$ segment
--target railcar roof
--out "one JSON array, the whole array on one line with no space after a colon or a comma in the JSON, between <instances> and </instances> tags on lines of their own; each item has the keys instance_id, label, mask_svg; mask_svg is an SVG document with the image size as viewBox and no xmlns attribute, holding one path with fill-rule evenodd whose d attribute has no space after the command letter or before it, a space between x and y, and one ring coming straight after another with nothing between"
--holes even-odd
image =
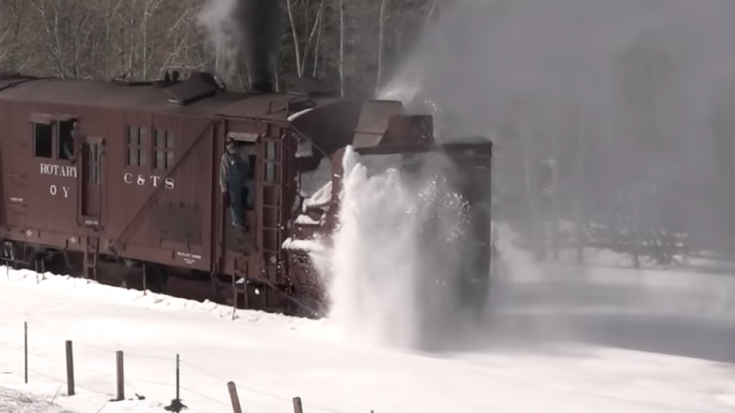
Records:
<instances>
[{"instance_id":1,"label":"railcar roof","mask_svg":"<svg viewBox=\"0 0 735 413\"><path fill-rule=\"evenodd\" d=\"M44 103L85 107L100 107L113 109L209 117L213 117L217 115L254 118L285 121L289 115L285 109L288 102L302 96L290 94L268 94L260 95L227 91L218 91L216 95L202 99L186 105L181 105L169 102L169 98L164 89L150 84L136 85L122 84L106 81L75 80L52 78L15 77L0 79L0 101L16 101Z\"/></svg>"}]
</instances>

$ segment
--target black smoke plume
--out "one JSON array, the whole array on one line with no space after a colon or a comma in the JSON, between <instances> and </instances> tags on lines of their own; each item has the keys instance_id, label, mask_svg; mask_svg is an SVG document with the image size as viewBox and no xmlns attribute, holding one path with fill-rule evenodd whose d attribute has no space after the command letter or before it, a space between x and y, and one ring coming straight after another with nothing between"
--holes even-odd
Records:
<instances>
[{"instance_id":1,"label":"black smoke plume","mask_svg":"<svg viewBox=\"0 0 735 413\"><path fill-rule=\"evenodd\" d=\"M281 19L281 0L238 0L234 12L234 20L240 36L242 48L241 55L249 70L251 85L253 89L259 92L266 93L273 91L273 64L277 53Z\"/></svg>"}]
</instances>

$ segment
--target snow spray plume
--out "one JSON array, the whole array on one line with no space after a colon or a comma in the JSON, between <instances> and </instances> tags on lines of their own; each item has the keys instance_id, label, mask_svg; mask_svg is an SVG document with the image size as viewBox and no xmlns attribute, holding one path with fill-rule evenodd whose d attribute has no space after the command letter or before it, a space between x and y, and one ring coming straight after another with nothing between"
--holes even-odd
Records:
<instances>
[{"instance_id":1,"label":"snow spray plume","mask_svg":"<svg viewBox=\"0 0 735 413\"><path fill-rule=\"evenodd\" d=\"M665 232L690 233L696 247L733 253L735 236L735 190L731 189L735 166L732 155L735 105L735 30L735 2L727 0L457 0L442 10L442 16L377 97L400 100L416 112L432 112L440 141L456 136L479 135L494 137L497 151L493 179L499 204L494 209L494 219L513 223L513 231L529 244L550 245L544 225L556 217L565 236L575 240L575 224L585 229L609 228L591 241L611 246L626 245L626 234L637 234L642 245L679 243L652 237ZM541 323L560 333L560 320L569 321L569 329L599 337L601 332L588 326L621 322L630 331L657 331L652 314L684 301L672 284L645 285L639 272L627 277L588 266L575 275L550 263L537 267L538 279L516 283L526 291L507 300L516 312L537 308L536 319L547 313L570 315L545 317ZM664 348L668 337L696 337L680 329L679 333L649 337L650 346ZM514 271L515 263L511 263L511 284L528 275L529 271ZM555 179L550 165L558 166L558 185L543 186L543 179ZM626 280L624 286L617 286L609 279ZM621 318L626 311L637 314L628 320ZM618 262L631 265L627 253ZM673 321L669 333L683 327ZM719 311L708 320L725 319ZM734 295L731 288L722 290L725 297ZM652 325L635 324L646 320Z\"/></svg>"},{"instance_id":2,"label":"snow spray plume","mask_svg":"<svg viewBox=\"0 0 735 413\"><path fill-rule=\"evenodd\" d=\"M206 31L209 44L213 47L217 56L217 70L232 73L239 70L243 73L247 70L250 75L250 82L253 89L263 93L271 92L273 88L273 74L272 65L277 51L278 41L281 25L281 0L209 0L199 14L198 22Z\"/></svg>"},{"instance_id":3,"label":"snow spray plume","mask_svg":"<svg viewBox=\"0 0 735 413\"><path fill-rule=\"evenodd\" d=\"M457 309L465 298L460 291L458 275L465 259L463 248L468 224L467 203L452 190L449 180L456 172L452 163L441 154L422 155L422 162L407 172L405 162L398 157L360 157L349 148L344 157L343 189L339 214L340 226L334 235L332 249L321 271L331 279L330 292L332 306L329 317L350 337L385 345L425 349L438 337L449 333L448 327L457 325Z\"/></svg>"},{"instance_id":4,"label":"snow spray plume","mask_svg":"<svg viewBox=\"0 0 735 413\"><path fill-rule=\"evenodd\" d=\"M735 220L723 226L735 202L735 190L727 195L730 179L717 178L719 165L730 161L715 159L720 147L727 146L723 116L713 120L714 108L725 105L720 112L735 110L732 103L718 94L732 93L735 76L735 30L729 16L735 15L735 2L724 0L459 0L449 5L378 97L401 100L417 112L436 112L435 123L439 137L471 135L497 136L498 150L508 155L498 156L496 183L521 204L505 205L506 210L523 211L525 199L523 151L529 156L531 167L542 168L541 162L554 156L555 140L559 141L560 186L567 190L569 200L581 198L599 218L611 219L612 208L622 203L649 226L690 233L706 248L722 247L723 240L735 239ZM560 207L560 219L571 220L574 208ZM578 183L577 163L585 168L583 185ZM521 138L529 142L526 150L519 149Z\"/></svg>"}]
</instances>

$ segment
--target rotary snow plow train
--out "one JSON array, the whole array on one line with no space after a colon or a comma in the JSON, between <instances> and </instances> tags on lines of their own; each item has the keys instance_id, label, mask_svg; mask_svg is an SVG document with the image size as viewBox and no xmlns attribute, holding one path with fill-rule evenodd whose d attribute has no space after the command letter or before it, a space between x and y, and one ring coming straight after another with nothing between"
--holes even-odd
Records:
<instances>
[{"instance_id":1,"label":"rotary snow plow train","mask_svg":"<svg viewBox=\"0 0 735 413\"><path fill-rule=\"evenodd\" d=\"M322 313L328 300L306 244L316 235L329 236L338 224L343 153L348 146L365 155L401 154L410 157L430 151L446 153L461 172L455 186L473 206L472 238L464 242L475 251L469 267L457 271L482 282L489 272L489 203L491 143L486 140L439 144L432 138L432 117L404 115L399 102L340 98L299 79L284 92L253 91L242 93L224 90L208 73L193 73L183 81L174 76L155 82L112 82L56 79L14 75L0 78L0 149L4 206L0 218L3 261L9 265L91 278L106 284L154 291L194 299L208 299L241 307L312 314ZM226 202L219 184L222 156L229 140L240 144L250 163L249 196L243 197L246 228L232 227L232 205Z\"/></svg>"}]
</instances>

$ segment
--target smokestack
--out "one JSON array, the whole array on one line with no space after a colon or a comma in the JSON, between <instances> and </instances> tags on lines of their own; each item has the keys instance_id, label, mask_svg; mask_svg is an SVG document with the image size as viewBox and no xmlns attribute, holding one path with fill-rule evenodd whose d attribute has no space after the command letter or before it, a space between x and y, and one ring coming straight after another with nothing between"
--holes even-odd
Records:
<instances>
[{"instance_id":1,"label":"smokestack","mask_svg":"<svg viewBox=\"0 0 735 413\"><path fill-rule=\"evenodd\" d=\"M279 44L281 17L281 0L237 0L234 12L235 23L241 37L240 57L248 67L252 89L261 93L269 93L274 90L273 83L274 76L273 65Z\"/></svg>"}]
</instances>

